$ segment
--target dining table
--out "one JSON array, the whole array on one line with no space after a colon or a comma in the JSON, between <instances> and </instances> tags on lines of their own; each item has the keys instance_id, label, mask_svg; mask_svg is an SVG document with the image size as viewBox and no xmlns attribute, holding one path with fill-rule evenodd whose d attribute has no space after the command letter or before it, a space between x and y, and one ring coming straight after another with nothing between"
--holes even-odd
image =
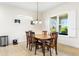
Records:
<instances>
[{"instance_id":1,"label":"dining table","mask_svg":"<svg viewBox=\"0 0 79 59\"><path fill-rule=\"evenodd\" d=\"M42 46L43 52L43 56L45 56L45 45L47 40L50 41L51 37L48 33L47 35L41 34L36 34L35 37L35 39L41 41L42 43L43 48Z\"/></svg>"}]
</instances>

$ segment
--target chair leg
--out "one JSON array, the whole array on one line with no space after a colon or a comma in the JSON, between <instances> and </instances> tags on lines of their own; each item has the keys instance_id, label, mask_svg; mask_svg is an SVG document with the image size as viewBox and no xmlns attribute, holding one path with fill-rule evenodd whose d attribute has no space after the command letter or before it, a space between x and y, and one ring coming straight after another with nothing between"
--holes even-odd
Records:
<instances>
[{"instance_id":1,"label":"chair leg","mask_svg":"<svg viewBox=\"0 0 79 59\"><path fill-rule=\"evenodd\" d=\"M30 44L29 46L29 51L30 49Z\"/></svg>"},{"instance_id":2,"label":"chair leg","mask_svg":"<svg viewBox=\"0 0 79 59\"><path fill-rule=\"evenodd\" d=\"M44 57L44 53L43 44L42 46L42 51Z\"/></svg>"},{"instance_id":3,"label":"chair leg","mask_svg":"<svg viewBox=\"0 0 79 59\"><path fill-rule=\"evenodd\" d=\"M27 49L28 47L28 39L27 41Z\"/></svg>"},{"instance_id":4,"label":"chair leg","mask_svg":"<svg viewBox=\"0 0 79 59\"><path fill-rule=\"evenodd\" d=\"M45 55L45 48L42 44L42 51L44 57Z\"/></svg>"},{"instance_id":5,"label":"chair leg","mask_svg":"<svg viewBox=\"0 0 79 59\"><path fill-rule=\"evenodd\" d=\"M55 48L56 55L58 55L57 50L57 45Z\"/></svg>"},{"instance_id":6,"label":"chair leg","mask_svg":"<svg viewBox=\"0 0 79 59\"><path fill-rule=\"evenodd\" d=\"M29 50L32 51L32 44L29 44Z\"/></svg>"},{"instance_id":7,"label":"chair leg","mask_svg":"<svg viewBox=\"0 0 79 59\"><path fill-rule=\"evenodd\" d=\"M49 50L49 48L47 47L48 52Z\"/></svg>"},{"instance_id":8,"label":"chair leg","mask_svg":"<svg viewBox=\"0 0 79 59\"><path fill-rule=\"evenodd\" d=\"M35 54L36 56L37 45L35 45Z\"/></svg>"},{"instance_id":9,"label":"chair leg","mask_svg":"<svg viewBox=\"0 0 79 59\"><path fill-rule=\"evenodd\" d=\"M48 48L50 49L50 56L52 56L51 49L52 48Z\"/></svg>"},{"instance_id":10,"label":"chair leg","mask_svg":"<svg viewBox=\"0 0 79 59\"><path fill-rule=\"evenodd\" d=\"M29 45L29 51L30 49L30 43Z\"/></svg>"},{"instance_id":11,"label":"chair leg","mask_svg":"<svg viewBox=\"0 0 79 59\"><path fill-rule=\"evenodd\" d=\"M32 50L32 43L31 45L31 52Z\"/></svg>"}]
</instances>

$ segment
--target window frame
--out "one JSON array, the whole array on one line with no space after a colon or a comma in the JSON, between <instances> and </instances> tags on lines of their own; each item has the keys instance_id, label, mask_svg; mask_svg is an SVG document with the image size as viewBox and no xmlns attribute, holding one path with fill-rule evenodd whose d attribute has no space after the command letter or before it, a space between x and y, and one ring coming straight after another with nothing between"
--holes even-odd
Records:
<instances>
[{"instance_id":1,"label":"window frame","mask_svg":"<svg viewBox=\"0 0 79 59\"><path fill-rule=\"evenodd\" d=\"M65 13L57 15L50 17L51 18L52 18L56 16L57 17L56 20L57 21L56 26L56 30L58 33L58 34L62 36L63 34L59 34L59 28L60 22L59 24L60 20L59 17L63 15L67 14L67 17L68 15L68 13ZM68 36L69 34L67 31L67 35L65 35L63 36ZM67 23L68 21L68 17L67 18ZM68 30L68 26L67 26L67 30ZM51 19L49 19L51 20L53 19ZM66 24L68 25L68 23ZM50 25L51 25L51 24L50 23ZM50 27L51 29L51 26Z\"/></svg>"}]
</instances>

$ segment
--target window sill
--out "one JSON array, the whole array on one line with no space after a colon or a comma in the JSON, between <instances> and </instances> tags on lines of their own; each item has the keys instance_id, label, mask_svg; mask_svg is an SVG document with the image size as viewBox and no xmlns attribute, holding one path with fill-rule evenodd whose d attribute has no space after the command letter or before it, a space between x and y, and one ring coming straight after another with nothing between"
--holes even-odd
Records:
<instances>
[{"instance_id":1,"label":"window sill","mask_svg":"<svg viewBox=\"0 0 79 59\"><path fill-rule=\"evenodd\" d=\"M67 35L60 35L60 34L57 36L62 37L70 37Z\"/></svg>"}]
</instances>

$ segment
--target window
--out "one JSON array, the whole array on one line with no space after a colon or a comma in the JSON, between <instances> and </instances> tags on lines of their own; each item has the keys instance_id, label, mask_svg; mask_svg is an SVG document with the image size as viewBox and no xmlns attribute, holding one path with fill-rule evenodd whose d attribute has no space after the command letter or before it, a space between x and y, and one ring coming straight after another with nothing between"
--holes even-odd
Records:
<instances>
[{"instance_id":1,"label":"window","mask_svg":"<svg viewBox=\"0 0 79 59\"><path fill-rule=\"evenodd\" d=\"M50 24L51 22L50 27L51 27L50 30L51 32L55 32L57 28L57 17L55 16L53 17L51 17Z\"/></svg>"},{"instance_id":2,"label":"window","mask_svg":"<svg viewBox=\"0 0 79 59\"><path fill-rule=\"evenodd\" d=\"M68 24L67 26L68 20L68 14L62 14L64 15L60 15L59 18L59 34L64 35L68 35Z\"/></svg>"},{"instance_id":3,"label":"window","mask_svg":"<svg viewBox=\"0 0 79 59\"><path fill-rule=\"evenodd\" d=\"M50 31L53 32L57 32L61 35L68 35L68 23L67 25L68 21L68 14L64 14L60 15L51 17L50 24Z\"/></svg>"}]
</instances>

